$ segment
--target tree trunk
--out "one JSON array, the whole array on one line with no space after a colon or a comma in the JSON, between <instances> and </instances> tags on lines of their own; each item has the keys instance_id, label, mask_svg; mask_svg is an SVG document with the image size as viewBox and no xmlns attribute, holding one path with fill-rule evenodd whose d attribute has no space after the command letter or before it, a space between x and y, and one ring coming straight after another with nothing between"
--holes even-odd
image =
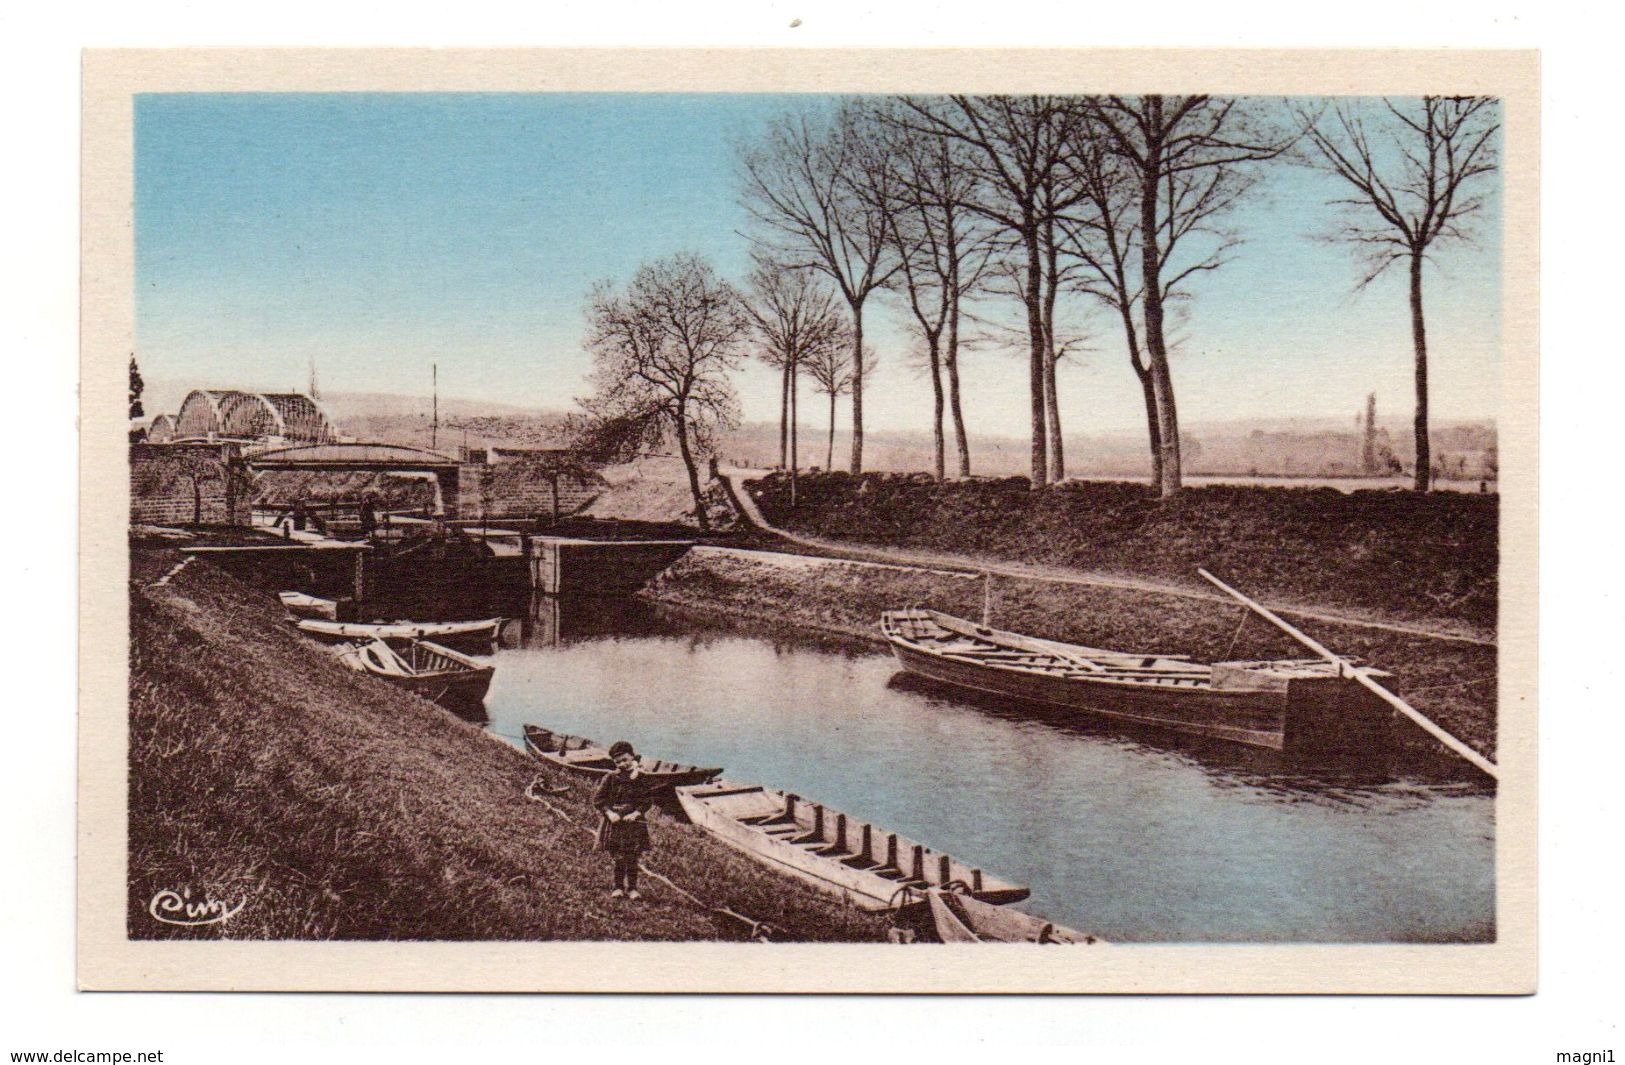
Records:
<instances>
[{"instance_id":1,"label":"tree trunk","mask_svg":"<svg viewBox=\"0 0 1625 1065\"><path fill-rule=\"evenodd\" d=\"M958 349L958 323L959 315L957 295L949 311L948 335L945 359L948 382L948 398L951 418L954 428L958 462L958 477L969 478L971 472L967 438L960 398L960 385L957 361Z\"/></svg>"},{"instance_id":2,"label":"tree trunk","mask_svg":"<svg viewBox=\"0 0 1625 1065\"><path fill-rule=\"evenodd\" d=\"M786 468L789 453L788 444L788 430L790 414L790 403L791 375L788 360L781 371L781 412L779 469Z\"/></svg>"},{"instance_id":3,"label":"tree trunk","mask_svg":"<svg viewBox=\"0 0 1625 1065\"><path fill-rule=\"evenodd\" d=\"M797 415L797 375L793 363L790 366L788 397L789 423L789 454L790 504L793 510L797 502L797 474L799 462L798 450Z\"/></svg>"},{"instance_id":4,"label":"tree trunk","mask_svg":"<svg viewBox=\"0 0 1625 1065\"><path fill-rule=\"evenodd\" d=\"M1136 368L1139 377L1148 421L1148 437L1152 463L1151 484L1160 490L1163 479L1163 451L1156 395L1155 385L1149 370Z\"/></svg>"},{"instance_id":5,"label":"tree trunk","mask_svg":"<svg viewBox=\"0 0 1625 1065\"><path fill-rule=\"evenodd\" d=\"M1031 489L1041 489L1048 484L1047 440L1047 417L1044 390L1044 363L1046 359L1042 303L1042 267L1036 225L1029 219L1023 235L1027 256L1027 265L1024 296L1029 326L1029 377L1031 436Z\"/></svg>"},{"instance_id":6,"label":"tree trunk","mask_svg":"<svg viewBox=\"0 0 1625 1065\"><path fill-rule=\"evenodd\" d=\"M928 337L928 352L930 373L933 392L933 422L934 459L933 474L938 483L945 479L944 395L941 368L940 334L933 334Z\"/></svg>"},{"instance_id":7,"label":"tree trunk","mask_svg":"<svg viewBox=\"0 0 1625 1065\"><path fill-rule=\"evenodd\" d=\"M696 514L701 531L709 532L710 528L699 480L698 469L690 446L686 421L686 410L679 407L676 426L679 449L685 466L693 499L696 507Z\"/></svg>"},{"instance_id":8,"label":"tree trunk","mask_svg":"<svg viewBox=\"0 0 1625 1065\"><path fill-rule=\"evenodd\" d=\"M825 468L826 472L833 472L833 449L837 409L837 393L832 389L830 393L830 409L828 439L828 445Z\"/></svg>"},{"instance_id":9,"label":"tree trunk","mask_svg":"<svg viewBox=\"0 0 1625 1065\"><path fill-rule=\"evenodd\" d=\"M1056 381L1056 366L1053 358L1047 358L1044 370L1044 395L1046 410L1046 426L1049 478L1052 483L1058 483L1065 478L1065 472Z\"/></svg>"},{"instance_id":10,"label":"tree trunk","mask_svg":"<svg viewBox=\"0 0 1625 1065\"><path fill-rule=\"evenodd\" d=\"M1049 477L1052 483L1058 483L1065 478L1065 468L1056 377L1056 360L1055 308L1058 294L1058 252L1054 238L1054 220L1045 225L1044 252L1045 256L1044 297L1044 333L1045 339L1044 382L1048 444Z\"/></svg>"},{"instance_id":11,"label":"tree trunk","mask_svg":"<svg viewBox=\"0 0 1625 1065\"><path fill-rule=\"evenodd\" d=\"M1160 282L1161 263L1158 239L1157 199L1161 166L1160 145L1152 145L1148 152L1141 192L1142 262L1142 294L1145 324L1145 337L1157 414L1162 462L1158 484L1160 495L1165 498L1177 494L1183 486L1177 414L1165 343L1163 297ZM1150 101L1160 121L1160 101L1154 98Z\"/></svg>"},{"instance_id":12,"label":"tree trunk","mask_svg":"<svg viewBox=\"0 0 1625 1065\"><path fill-rule=\"evenodd\" d=\"M861 474L863 469L863 427L862 414L863 374L863 341L862 300L850 301L854 324L854 340L852 364L852 404L853 416L850 472L855 475Z\"/></svg>"},{"instance_id":13,"label":"tree trunk","mask_svg":"<svg viewBox=\"0 0 1625 1065\"><path fill-rule=\"evenodd\" d=\"M1154 384L1150 373L1142 358L1131 309L1125 302L1119 305L1132 367L1140 383L1146 411L1149 443L1152 465L1151 483L1155 488L1161 486L1162 457L1161 440ZM1120 285L1120 290L1126 290Z\"/></svg>"},{"instance_id":14,"label":"tree trunk","mask_svg":"<svg viewBox=\"0 0 1625 1065\"><path fill-rule=\"evenodd\" d=\"M1410 291L1409 296L1415 356L1415 375L1416 401L1414 431L1416 456L1414 490L1418 492L1429 492L1431 487L1431 452L1429 436L1427 357L1426 339L1422 297L1422 257L1419 251L1412 251L1410 265Z\"/></svg>"}]
</instances>

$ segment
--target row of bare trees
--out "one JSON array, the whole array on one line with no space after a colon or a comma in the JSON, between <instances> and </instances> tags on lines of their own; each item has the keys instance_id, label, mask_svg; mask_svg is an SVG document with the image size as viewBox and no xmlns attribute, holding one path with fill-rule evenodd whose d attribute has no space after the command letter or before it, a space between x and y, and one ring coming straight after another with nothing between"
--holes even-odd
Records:
<instances>
[{"instance_id":1,"label":"row of bare trees","mask_svg":"<svg viewBox=\"0 0 1625 1065\"><path fill-rule=\"evenodd\" d=\"M952 425L957 475L971 474L958 361L967 342L965 324L1000 322L982 307L1003 303L1026 343L1031 426L1031 482L1036 489L1065 477L1056 365L1082 338L1057 320L1063 294L1094 301L1122 329L1124 353L1142 388L1154 482L1165 497L1179 491L1182 479L1178 409L1170 364L1169 314L1194 279L1223 267L1240 241L1225 219L1260 178L1262 163L1286 157L1333 173L1351 192L1333 203L1348 213L1334 236L1370 255L1366 283L1398 261L1408 264L1416 371L1417 490L1428 488L1426 335L1422 301L1423 266L1435 246L1471 235L1467 224L1487 201L1478 178L1494 170L1498 107L1482 97L1357 102L1312 109L1276 100L1151 95L1138 97L1006 96L875 97L786 115L741 151L742 198L754 222L755 266L743 293L694 255L680 255L645 264L624 289L602 281L588 300L593 387L581 436L586 450L610 458L670 440L682 456L701 523L706 521L697 458L713 451L716 433L737 425L739 406L729 378L752 350L780 371L780 460L795 487L799 382L806 374L830 402L826 464L833 464L836 400L852 397L852 471L863 470L863 389L874 358L864 339L866 310L878 292L901 303L922 345L931 391L935 476L947 476L947 423Z\"/></svg>"},{"instance_id":2,"label":"row of bare trees","mask_svg":"<svg viewBox=\"0 0 1625 1065\"><path fill-rule=\"evenodd\" d=\"M1426 352L1421 300L1422 265L1434 243L1467 235L1462 223L1485 202L1462 186L1494 168L1498 107L1484 98L1428 98L1313 109L1275 100L1188 96L969 96L854 98L823 114L809 109L785 116L740 152L742 193L762 271L819 275L846 306L852 405L852 471L863 470L866 309L876 292L896 292L924 346L932 399L936 475L945 475L944 409L953 423L959 476L970 474L958 369L970 302L1008 295L1019 301L1028 365L1032 483L1036 488L1066 476L1055 366L1082 338L1057 324L1060 297L1073 293L1093 300L1122 326L1124 352L1144 395L1153 478L1164 496L1178 491L1183 481L1178 409L1170 363L1170 309L1190 295L1189 283L1229 262L1240 238L1226 220L1260 178L1263 164L1279 158L1321 167L1345 181L1354 192L1338 204L1363 212L1336 235L1377 253L1369 279L1402 257L1412 265L1412 315L1417 371L1418 488L1426 489Z\"/></svg>"}]
</instances>

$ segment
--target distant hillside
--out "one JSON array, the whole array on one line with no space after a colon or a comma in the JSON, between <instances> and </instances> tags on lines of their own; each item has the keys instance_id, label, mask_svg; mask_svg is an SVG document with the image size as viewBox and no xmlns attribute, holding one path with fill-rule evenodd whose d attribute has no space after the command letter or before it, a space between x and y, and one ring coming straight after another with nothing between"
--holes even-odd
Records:
<instances>
[{"instance_id":1,"label":"distant hillside","mask_svg":"<svg viewBox=\"0 0 1625 1065\"><path fill-rule=\"evenodd\" d=\"M1349 477L1362 475L1362 434L1353 426L1325 420L1281 420L1193 425L1184 432L1185 471L1192 476ZM430 407L405 401L393 409L381 400L397 397L364 397L359 404L340 396L326 402L345 435L420 446L480 448L493 445L550 446L562 443L563 412L494 407L476 403L442 401L439 432L433 433ZM1065 438L1066 469L1071 476L1140 477L1149 474L1148 446L1141 434L1073 435ZM1496 426L1486 421L1438 424L1432 434L1435 467L1448 477L1465 480L1496 477ZM865 436L865 468L882 472L929 471L933 459L930 435L914 431L872 430ZM723 463L747 467L772 467L778 465L779 435L777 423L753 422L723 436L718 449ZM972 472L983 477L1026 475L1030 460L1029 441L1020 437L973 435L970 441ZM1408 425L1378 426L1374 443L1379 472L1408 472L1413 461L1412 440ZM824 468L828 455L826 435L813 426L800 426L800 465ZM833 467L844 470L850 454L849 434L836 433ZM955 461L951 439L947 458L951 473Z\"/></svg>"},{"instance_id":2,"label":"distant hillside","mask_svg":"<svg viewBox=\"0 0 1625 1065\"><path fill-rule=\"evenodd\" d=\"M1195 476L1346 477L1362 475L1362 433L1353 426L1325 420L1239 422L1188 426L1182 436L1186 473ZM1497 467L1497 432L1492 422L1464 422L1436 425L1431 432L1434 466L1446 476L1464 479L1495 478ZM1073 435L1064 438L1067 473L1073 476L1145 476L1150 466L1147 441L1141 434ZM932 468L932 440L925 432L871 431L865 434L864 468L884 472L910 472ZM1029 471L1030 447L1026 438L972 435L969 446L973 474L985 476L1019 476ZM775 423L751 423L728 435L721 446L723 461L745 467L773 467L779 463L779 429ZM1409 426L1379 424L1374 440L1379 472L1409 472L1415 457ZM828 455L826 434L803 425L800 435L800 465L823 468ZM837 432L832 468L845 470L850 453L850 436ZM956 459L951 437L947 444L947 464L952 473Z\"/></svg>"},{"instance_id":3,"label":"distant hillside","mask_svg":"<svg viewBox=\"0 0 1625 1065\"><path fill-rule=\"evenodd\" d=\"M559 431L565 417L562 413L533 411L518 413L476 413L477 408L471 406L466 413L448 415L443 404L437 430L430 411L349 415L335 414L341 433L356 438L425 447L454 448L458 447L481 448L492 446L555 446L563 442Z\"/></svg>"},{"instance_id":4,"label":"distant hillside","mask_svg":"<svg viewBox=\"0 0 1625 1065\"><path fill-rule=\"evenodd\" d=\"M408 396L380 393L324 393L320 400L337 418L389 417L417 416L430 417L433 411L433 398L426 396ZM518 405L443 396L438 400L441 421L479 416L526 416L542 413L533 408Z\"/></svg>"},{"instance_id":5,"label":"distant hillside","mask_svg":"<svg viewBox=\"0 0 1625 1065\"><path fill-rule=\"evenodd\" d=\"M449 397L440 398L438 431L431 398L380 393L324 393L320 400L345 436L426 447L549 446L560 444L564 411ZM1186 472L1192 476L1346 477L1362 475L1362 436L1351 420L1319 418L1274 418L1185 425L1183 435ZM1444 476L1463 480L1494 479L1497 471L1497 431L1492 421L1436 423L1432 435L1435 468ZM1064 440L1067 471L1071 476L1144 477L1151 466L1143 432L1101 435L1071 434ZM865 468L885 472L929 471L933 451L929 434L911 430L870 430L865 437ZM1030 445L1024 436L973 435L970 442L972 473L983 476L1026 475L1029 465ZM746 467L771 467L779 464L778 423L753 422L723 436L719 450L723 462ZM1409 472L1415 455L1408 421L1379 420L1375 444L1380 472ZM799 432L801 466L823 468L828 461L827 438L821 426L803 423ZM176 410L186 391L171 381L148 382L148 416ZM842 430L836 434L833 467L847 468L851 437ZM950 439L948 462L951 473L955 460Z\"/></svg>"}]
</instances>

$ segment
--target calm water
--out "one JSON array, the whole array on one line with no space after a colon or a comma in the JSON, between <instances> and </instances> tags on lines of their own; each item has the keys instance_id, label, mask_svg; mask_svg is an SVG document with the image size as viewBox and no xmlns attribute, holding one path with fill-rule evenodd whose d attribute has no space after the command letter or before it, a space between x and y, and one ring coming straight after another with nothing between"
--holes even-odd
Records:
<instances>
[{"instance_id":1,"label":"calm water","mask_svg":"<svg viewBox=\"0 0 1625 1065\"><path fill-rule=\"evenodd\" d=\"M1493 794L1459 782L1307 778L1271 761L1275 755L1105 729L1064 712L1015 711L913 681L876 648L710 623L626 604L546 603L513 646L501 649L487 703L491 729L517 742L526 721L604 741L627 737L646 755L726 767L727 777L785 788L885 826L1032 888L1026 909L1115 941L1480 941L1494 938Z\"/></svg>"}]
</instances>

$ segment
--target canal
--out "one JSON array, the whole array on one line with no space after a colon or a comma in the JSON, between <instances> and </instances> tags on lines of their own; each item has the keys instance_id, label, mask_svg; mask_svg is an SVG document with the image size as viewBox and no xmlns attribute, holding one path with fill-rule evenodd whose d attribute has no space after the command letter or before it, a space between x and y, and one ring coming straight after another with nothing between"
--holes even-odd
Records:
<instances>
[{"instance_id":1,"label":"canal","mask_svg":"<svg viewBox=\"0 0 1625 1065\"><path fill-rule=\"evenodd\" d=\"M601 740L629 739L646 756L725 767L727 778L784 788L921 841L1033 889L1023 908L1114 941L1349 942L1480 942L1494 939L1494 794L1471 784L1402 776L1309 775L1278 764L1273 754L1102 727L1069 712L1017 709L931 687L903 675L881 647L799 632L705 620L635 601L542 600L529 619L506 630L487 704L491 729L517 744L525 722Z\"/></svg>"}]
</instances>

